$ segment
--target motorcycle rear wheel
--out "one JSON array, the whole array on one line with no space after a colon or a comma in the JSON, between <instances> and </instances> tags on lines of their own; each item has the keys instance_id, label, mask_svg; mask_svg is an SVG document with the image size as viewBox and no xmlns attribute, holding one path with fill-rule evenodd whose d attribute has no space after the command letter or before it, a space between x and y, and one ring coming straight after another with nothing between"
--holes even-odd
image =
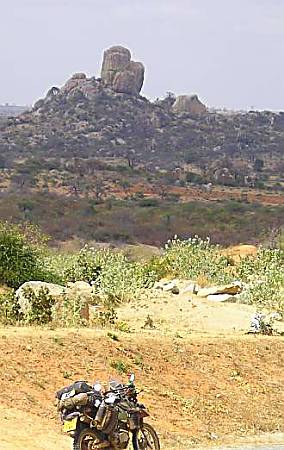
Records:
<instances>
[{"instance_id":1,"label":"motorcycle rear wheel","mask_svg":"<svg viewBox=\"0 0 284 450\"><path fill-rule=\"evenodd\" d=\"M93 449L95 444L97 444L101 443L101 440L97 433L93 430L89 428L84 428L74 437L73 446L73 450L91 450Z\"/></svg>"},{"instance_id":2,"label":"motorcycle rear wheel","mask_svg":"<svg viewBox=\"0 0 284 450\"><path fill-rule=\"evenodd\" d=\"M143 424L139 430L137 430L133 436L133 440L132 441L134 450L160 450L160 444L158 436L154 428L150 425L146 423L143 423Z\"/></svg>"}]
</instances>

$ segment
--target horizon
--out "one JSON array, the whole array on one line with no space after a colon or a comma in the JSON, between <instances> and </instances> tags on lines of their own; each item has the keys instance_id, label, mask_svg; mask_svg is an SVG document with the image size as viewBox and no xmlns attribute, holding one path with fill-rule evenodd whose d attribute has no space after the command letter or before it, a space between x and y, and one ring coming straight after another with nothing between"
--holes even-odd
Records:
<instances>
[{"instance_id":1,"label":"horizon","mask_svg":"<svg viewBox=\"0 0 284 450\"><path fill-rule=\"evenodd\" d=\"M169 90L177 95L196 93L209 108L234 110L263 110L280 111L284 109L284 79L281 75L284 68L283 58L284 44L284 3L279 0L232 0L229 5L227 0L215 0L214 4L208 0L179 0L175 2L168 0L146 0L142 3L137 0L122 0L118 3L113 0L81 0L78 4L76 0L12 0L2 7L0 22L2 37L0 42L2 69L0 76L1 87L5 87L0 94L0 103L30 105L43 96L51 86L61 86L75 72L83 72L90 76L99 77L103 51L111 46L120 44L130 49L134 59L142 62L147 70L142 94L150 99L162 98Z\"/></svg>"}]
</instances>

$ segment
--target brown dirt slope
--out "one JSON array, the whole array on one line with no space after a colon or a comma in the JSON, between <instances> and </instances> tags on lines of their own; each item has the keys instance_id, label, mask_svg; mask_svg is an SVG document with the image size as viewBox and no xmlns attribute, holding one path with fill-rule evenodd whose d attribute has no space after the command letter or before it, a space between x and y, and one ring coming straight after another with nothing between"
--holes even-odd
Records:
<instances>
[{"instance_id":1,"label":"brown dirt slope","mask_svg":"<svg viewBox=\"0 0 284 450\"><path fill-rule=\"evenodd\" d=\"M111 376L120 377L114 367L136 372L138 387L144 390L141 400L148 405L152 414L152 422L159 431L163 442L172 448L185 443L184 447L199 444L209 444L216 435L218 444L236 441L241 437L284 430L283 412L283 339L276 337L232 336L225 338L193 335L183 339L178 337L164 336L159 332L118 333L119 342L107 337L107 331L22 329L7 328L0 330L0 375L2 382L1 408L9 414L22 413L23 423L33 415L37 416L36 422L54 430L59 429L53 402L54 391L76 379L107 380ZM1 428L6 423L2 412Z\"/></svg>"}]
</instances>

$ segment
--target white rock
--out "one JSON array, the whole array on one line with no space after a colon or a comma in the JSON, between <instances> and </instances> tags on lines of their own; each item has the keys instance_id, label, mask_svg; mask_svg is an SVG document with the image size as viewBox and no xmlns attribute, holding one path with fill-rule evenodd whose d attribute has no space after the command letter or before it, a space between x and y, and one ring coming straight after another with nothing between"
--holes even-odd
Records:
<instances>
[{"instance_id":1,"label":"white rock","mask_svg":"<svg viewBox=\"0 0 284 450\"><path fill-rule=\"evenodd\" d=\"M229 301L234 302L236 301L235 297L229 294L218 294L214 295L211 295L207 296L207 299L211 301L218 302L225 302Z\"/></svg>"},{"instance_id":2,"label":"white rock","mask_svg":"<svg viewBox=\"0 0 284 450\"><path fill-rule=\"evenodd\" d=\"M171 292L175 294L177 294L179 293L179 289L176 280L160 280L154 284L154 288L157 289L159 289L165 292Z\"/></svg>"},{"instance_id":3,"label":"white rock","mask_svg":"<svg viewBox=\"0 0 284 450\"><path fill-rule=\"evenodd\" d=\"M191 283L184 287L181 292L182 294L186 293L197 294L197 292L198 292L200 288L196 283L192 282Z\"/></svg>"},{"instance_id":4,"label":"white rock","mask_svg":"<svg viewBox=\"0 0 284 450\"><path fill-rule=\"evenodd\" d=\"M203 288L198 291L197 296L202 297L207 297L210 295L223 294L227 294L234 295L238 294L243 291L242 283L238 281L236 281L232 283L227 285L208 287L210 288Z\"/></svg>"},{"instance_id":5,"label":"white rock","mask_svg":"<svg viewBox=\"0 0 284 450\"><path fill-rule=\"evenodd\" d=\"M172 290L177 288L178 289L175 281L172 281L168 283L163 286L163 290L166 292L172 291Z\"/></svg>"},{"instance_id":6,"label":"white rock","mask_svg":"<svg viewBox=\"0 0 284 450\"><path fill-rule=\"evenodd\" d=\"M60 285L49 283L38 281L29 281L20 286L15 293L20 309L23 314L26 314L29 310L31 306L30 305L29 300L26 294L26 290L30 290L37 294L39 293L41 289L47 289L49 293L52 297L57 298L62 297L66 291L65 287Z\"/></svg>"}]
</instances>

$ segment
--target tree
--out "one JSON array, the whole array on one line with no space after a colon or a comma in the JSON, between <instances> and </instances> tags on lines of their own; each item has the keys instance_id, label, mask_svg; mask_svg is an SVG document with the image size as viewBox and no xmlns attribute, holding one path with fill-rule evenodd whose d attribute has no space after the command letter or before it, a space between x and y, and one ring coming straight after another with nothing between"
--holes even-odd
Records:
<instances>
[{"instance_id":1,"label":"tree","mask_svg":"<svg viewBox=\"0 0 284 450\"><path fill-rule=\"evenodd\" d=\"M14 288L18 287L25 282L39 277L40 269L39 251L33 243L31 243L18 226L5 223L0 223L0 282Z\"/></svg>"},{"instance_id":2,"label":"tree","mask_svg":"<svg viewBox=\"0 0 284 450\"><path fill-rule=\"evenodd\" d=\"M263 170L264 166L264 161L261 159L256 159L254 162L254 168L257 172L261 172Z\"/></svg>"}]
</instances>

